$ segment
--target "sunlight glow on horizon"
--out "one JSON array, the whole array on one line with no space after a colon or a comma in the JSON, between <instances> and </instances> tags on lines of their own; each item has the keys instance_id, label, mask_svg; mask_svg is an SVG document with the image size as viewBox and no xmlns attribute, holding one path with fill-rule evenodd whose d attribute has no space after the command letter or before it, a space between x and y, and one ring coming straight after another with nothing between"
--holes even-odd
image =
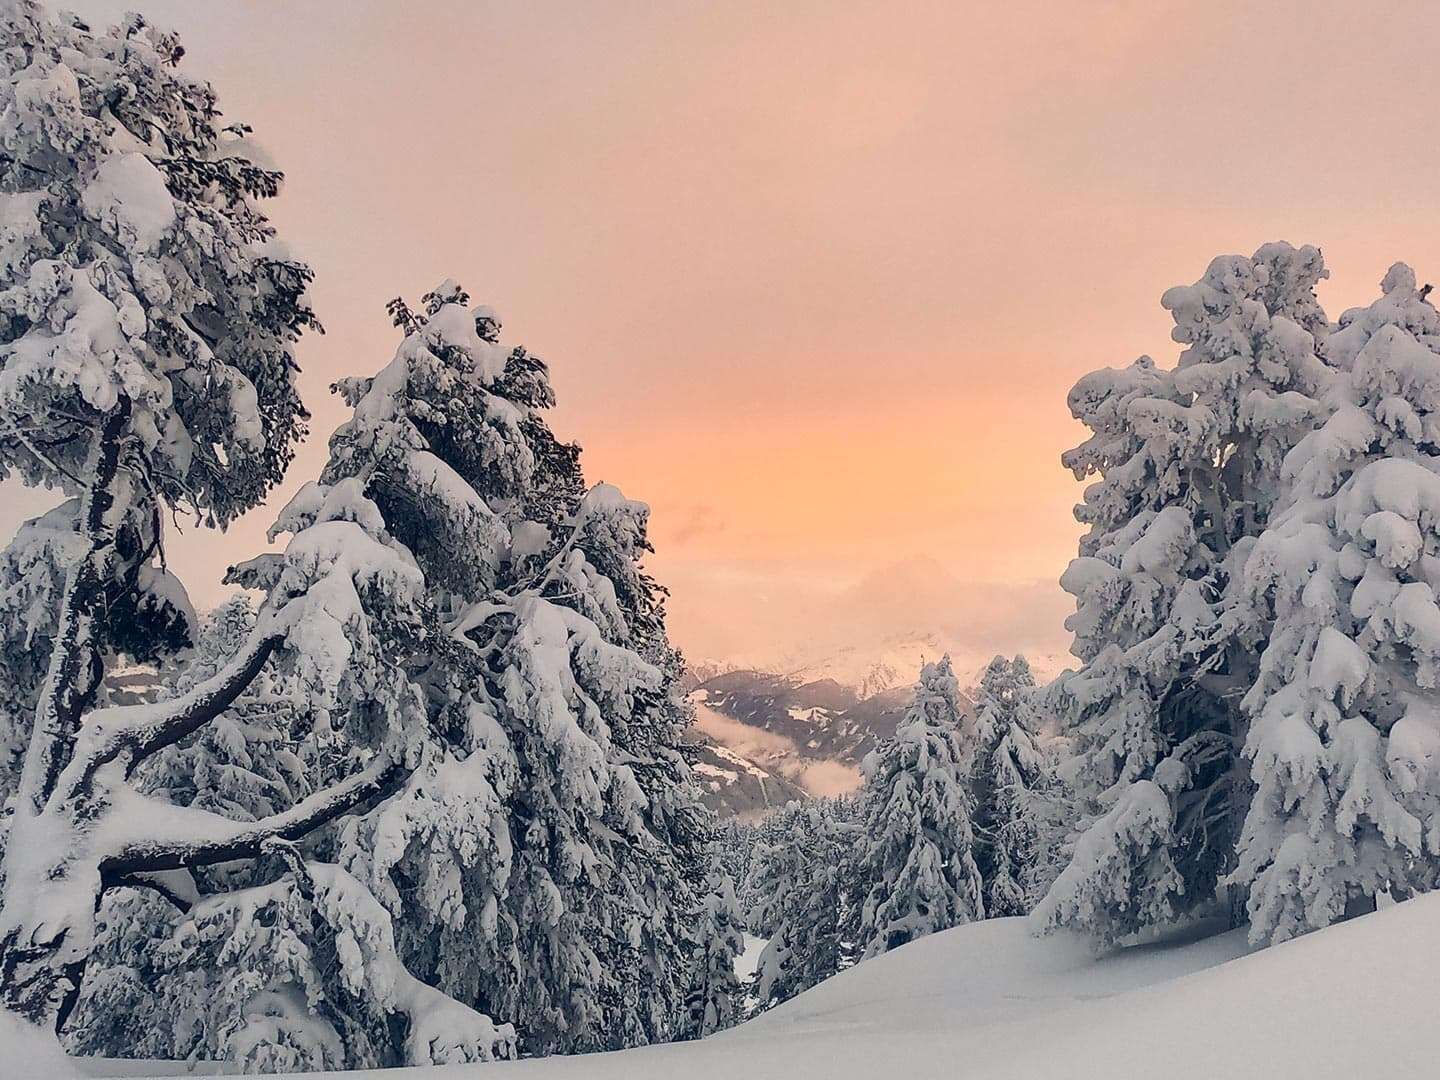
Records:
<instances>
[{"instance_id":1,"label":"sunlight glow on horizon","mask_svg":"<svg viewBox=\"0 0 1440 1080\"><path fill-rule=\"evenodd\" d=\"M317 470L342 409L326 388L337 376L377 371L398 343L383 304L452 276L505 319L504 339L548 360L560 400L553 426L585 447L585 472L653 505L654 574L671 588L672 636L692 655L715 655L746 639L804 635L795 588L838 592L897 562L929 557L957 579L955 626L1002 620L997 648L1065 649L1059 577L1080 533L1069 512L1081 491L1058 457L1084 435L1066 411L1065 392L1086 371L1148 353L1167 366L1178 353L1159 294L1200 277L1211 258L1277 239L1321 245L1334 276L1320 293L1330 316L1373 299L1387 265L1403 258L1427 281L1440 277L1440 224L1429 205L1440 166L1439 76L1428 52L1440 33L1440 9L1409 5L1364 12L1301 4L1079 7L853 3L616 5L508 4L354 2L68 0L86 18L106 19L135 6L182 34L188 73L214 82L226 117L251 124L289 180L270 210L283 238L316 268L315 306L329 333L299 347L313 432L279 494L220 539L199 529L171 539L171 556L199 603L214 602L225 564L259 551L276 506ZM915 621L935 617L916 597ZM1363 56L1345 49L1363 31Z\"/></svg>"}]
</instances>

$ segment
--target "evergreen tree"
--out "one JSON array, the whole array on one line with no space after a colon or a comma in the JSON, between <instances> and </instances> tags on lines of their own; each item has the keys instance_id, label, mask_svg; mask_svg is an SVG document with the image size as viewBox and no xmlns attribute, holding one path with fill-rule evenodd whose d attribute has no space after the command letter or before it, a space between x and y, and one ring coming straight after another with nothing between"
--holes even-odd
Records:
<instances>
[{"instance_id":1,"label":"evergreen tree","mask_svg":"<svg viewBox=\"0 0 1440 1080\"><path fill-rule=\"evenodd\" d=\"M335 831L321 828L293 844L273 845L253 860L192 870L176 916L147 891L117 888L103 897L98 931L70 1041L76 1050L91 1054L234 1061L249 1071L340 1069L483 1060L512 1055L514 1033L418 981L406 970L397 953L391 917L358 881L334 864ZM263 821L286 813L364 764L380 698L338 715L307 691L307 680L267 668L210 725L147 759L136 772L136 785L153 797L241 822ZM223 605L208 620L193 656L163 698L183 696L227 666L254 632L258 617L243 595ZM300 529L375 517L374 504L346 502L354 490L342 488L308 514L287 510L288 519ZM423 754L416 721L418 700L412 689L380 730ZM399 625L386 637L396 659L410 654L415 628Z\"/></svg>"},{"instance_id":2,"label":"evergreen tree","mask_svg":"<svg viewBox=\"0 0 1440 1080\"><path fill-rule=\"evenodd\" d=\"M975 861L974 804L969 785L975 750L975 729L967 717L949 657L923 667L913 701L892 738L865 759L866 786L863 797L864 839L860 876L866 891L860 916L859 949L869 958L931 933L984 917L983 883Z\"/></svg>"},{"instance_id":3,"label":"evergreen tree","mask_svg":"<svg viewBox=\"0 0 1440 1080\"><path fill-rule=\"evenodd\" d=\"M775 1006L850 966L856 960L849 933L853 903L852 848L859 838L860 826L845 819L842 806L826 801L788 804L769 819L773 824L771 838L762 842L756 853L751 885L758 902L746 918L755 933L768 938L755 974L754 993L759 1011Z\"/></svg>"},{"instance_id":4,"label":"evergreen tree","mask_svg":"<svg viewBox=\"0 0 1440 1080\"><path fill-rule=\"evenodd\" d=\"M314 914L287 877L288 863L279 849L254 860L192 870L181 909L206 908L204 921L161 900L152 889L113 889L102 897L95 941L77 1009L67 1031L73 1051L84 1054L235 1061L248 1068L343 1068L405 1063L395 1047L353 1031L342 1040L349 1053L332 1052L350 1015L341 1007L350 996L336 984L328 988L309 948L288 947L280 959L273 954L275 932L251 932L254 918L279 927L282 916L305 915L288 933L304 933ZM136 770L137 788L173 804L200 808L236 821L258 821L286 811L347 771L328 712L307 696L302 687L267 666L225 712L195 734L157 752ZM190 659L162 688L162 700L184 695L225 668L254 631L258 616L248 597L240 593L206 617ZM247 996L278 1002L302 990L313 1014L331 1013L327 1020L298 1009L290 1031L274 1027L274 1044L256 1034L271 1031L269 1019L249 1027ZM308 857L333 857L328 830L302 838ZM198 925L214 932L204 948L194 932ZM350 1011L371 1007L375 1002L356 997ZM312 1035L326 1025L337 1032L322 1039ZM233 899L223 894L249 889ZM206 1010L191 1007L203 999Z\"/></svg>"},{"instance_id":5,"label":"evergreen tree","mask_svg":"<svg viewBox=\"0 0 1440 1080\"><path fill-rule=\"evenodd\" d=\"M716 872L711 876L709 892L702 911L695 973L687 1006L687 1015L682 1037L702 1038L731 1026L740 1020L744 1003L744 989L735 970L737 958L744 952L744 931L731 880L722 873Z\"/></svg>"},{"instance_id":6,"label":"evergreen tree","mask_svg":"<svg viewBox=\"0 0 1440 1080\"><path fill-rule=\"evenodd\" d=\"M978 736L971 790L974 799L975 859L983 884L985 915L992 918L1027 914L1033 899L1031 888L1041 840L1041 828L1036 801L1045 778L1046 761L1037 743L1030 714L1036 684L1026 659L1018 654L1012 661L998 655L986 666L975 701Z\"/></svg>"},{"instance_id":7,"label":"evergreen tree","mask_svg":"<svg viewBox=\"0 0 1440 1080\"><path fill-rule=\"evenodd\" d=\"M1162 370L1146 357L1124 370L1101 370L1083 378L1070 393L1071 411L1095 433L1063 459L1078 478L1097 475L1076 515L1089 528L1061 582L1078 606L1069 623L1083 667L1056 680L1048 696L1078 752L1064 767L1090 834L1075 841L1075 857L1038 909L1044 924L1078 926L1112 939L1208 902L1234 862L1236 837L1251 793L1241 752L1246 724L1237 702L1254 679L1255 629L1234 615L1231 595L1240 563L1267 523L1281 492L1280 466L1285 454L1325 417L1322 396L1329 376L1315 343L1329 331L1313 290L1326 273L1317 250L1270 243L1250 257L1218 257L1197 284L1168 291L1162 301L1177 322L1173 337L1187 345L1175 370Z\"/></svg>"},{"instance_id":8,"label":"evergreen tree","mask_svg":"<svg viewBox=\"0 0 1440 1080\"><path fill-rule=\"evenodd\" d=\"M0 475L63 491L69 501L22 529L4 556L3 574L23 584L0 604L5 670L4 746L25 747L20 775L4 782L14 793L0 931L0 999L39 1024L64 1019L72 1004L89 942L93 906L77 896L103 884L95 878L38 927L40 897L84 877L97 861L75 846L103 815L107 796L86 776L78 792L61 792L65 778L83 770L81 719L105 701L102 674L117 655L148 660L186 643L194 627L183 587L163 568L163 511L190 510L207 523L223 525L256 503L281 476L307 419L294 388L293 341L314 320L304 296L311 272L279 252L258 202L278 191L280 175L251 161L242 126L223 127L211 88L178 73L178 42L134 15L109 31L92 32L74 20L53 20L31 0L7 0L0 8L0 173ZM277 649L277 630L252 661Z\"/></svg>"},{"instance_id":9,"label":"evergreen tree","mask_svg":"<svg viewBox=\"0 0 1440 1080\"><path fill-rule=\"evenodd\" d=\"M0 602L0 630L7 647L6 747L26 746L14 794L0 920L0 1003L37 1025L62 1026L75 1003L110 893L131 887L152 890L178 907L232 920L239 955L224 948L227 930L183 967L205 963L223 1011L248 984L278 991L288 966L267 934L247 934L247 890L225 891L237 861L285 863L284 891L334 945L341 991L370 993L360 1012L402 1046L387 1061L480 1060L511 1052L510 1031L420 985L394 963L389 916L331 867L307 860L296 845L338 818L384 799L416 763L424 742L421 697L398 662L424 627L424 585L410 555L379 528L377 508L352 490L294 509L277 529L294 534L283 551L235 568L230 579L266 597L242 643L223 662L155 704L111 703L101 681L113 658L160 659L190 639L196 626L182 587L163 566L163 512L191 511L205 524L224 525L257 503L282 475L307 418L295 391L292 343L314 320L304 297L311 272L280 252L258 202L277 193L281 176L252 162L241 126L222 127L211 88L179 74L180 45L135 15L104 33L49 16L28 0L0 4L0 250L0 474L60 490L71 499L24 529L5 554L0 574L21 584ZM262 701L271 674L303 695L302 713L328 717L348 749L330 782L279 757L241 698ZM155 942L154 923L125 921L138 942Z\"/></svg>"},{"instance_id":10,"label":"evergreen tree","mask_svg":"<svg viewBox=\"0 0 1440 1080\"><path fill-rule=\"evenodd\" d=\"M719 872L732 883L741 915L749 908L747 885L766 818L757 822L745 821L734 816L716 819L712 828L712 873Z\"/></svg>"},{"instance_id":11,"label":"evergreen tree","mask_svg":"<svg viewBox=\"0 0 1440 1080\"><path fill-rule=\"evenodd\" d=\"M279 191L281 175L250 160L244 125L223 125L211 87L179 73L180 43L135 15L108 31L93 33L75 21L53 20L33 1L8 0L0 9L0 52L3 56L0 192L5 226L0 241L0 475L63 491L73 499L22 530L7 561L50 580L28 582L24 603L0 611L7 647L4 745L25 745L37 707L43 719L35 766L43 773L53 768L51 743L101 691L101 673L117 653L144 660L185 643L189 630L184 589L164 570L162 512L166 506L222 526L256 503L282 476L307 417L294 388L293 340L315 322L304 295L311 271L280 252L259 203Z\"/></svg>"},{"instance_id":12,"label":"evergreen tree","mask_svg":"<svg viewBox=\"0 0 1440 1080\"><path fill-rule=\"evenodd\" d=\"M1035 856L1021 882L1028 911L1033 911L1047 894L1073 857L1078 817L1075 797L1059 775L1059 764L1068 757L1068 750L1062 745L1043 745L1043 776L1039 783L1028 792L1027 811L1036 829Z\"/></svg>"},{"instance_id":13,"label":"evergreen tree","mask_svg":"<svg viewBox=\"0 0 1440 1080\"><path fill-rule=\"evenodd\" d=\"M248 1072L296 1072L483 1061L512 1056L514 1036L509 1025L500 1026L411 976L397 955L391 918L364 886L335 865L302 859L281 844L269 856L290 862L290 872L261 884L206 896L177 916L151 892L122 891L101 936L73 1027L72 1050L100 1054L122 1046L127 1056L173 1060L229 1060Z\"/></svg>"},{"instance_id":14,"label":"evergreen tree","mask_svg":"<svg viewBox=\"0 0 1440 1080\"><path fill-rule=\"evenodd\" d=\"M406 666L426 697L430 723L424 763L398 798L348 828L340 840L341 863L369 884L397 921L400 952L415 971L453 996L515 1022L527 1054L603 1049L669 1038L683 1019L709 827L679 741L689 717L678 691L680 661L664 637L663 594L641 568L648 510L607 484L584 488L576 448L556 440L543 416L554 400L545 365L522 349L499 346L499 320L449 281L427 296L419 312L396 300L390 310L404 337L391 363L375 377L339 383L354 415L335 434L322 480L296 497L301 504L348 486L373 498L386 531L408 547L425 576L435 625Z\"/></svg>"},{"instance_id":15,"label":"evergreen tree","mask_svg":"<svg viewBox=\"0 0 1440 1080\"><path fill-rule=\"evenodd\" d=\"M231 571L233 580L267 595L240 647L208 676L157 702L88 710L66 767L32 823L45 845L17 832L6 858L4 990L8 1007L38 1022L65 1015L96 942L96 909L113 889L150 888L185 912L204 912L213 952L182 939L179 957L153 956L160 980L114 978L118 965L97 973L92 1014L110 1021L109 1004L129 1001L134 986L187 1001L197 979L222 1008L196 1021L195 1039L256 1062L333 1060L315 1051L314 1030L328 1021L315 990L321 972L340 982L324 1005L351 1004L331 1014L360 1018L391 1045L335 1037L330 1045L351 1047L373 1064L413 1064L507 1056L514 1045L511 1032L413 979L397 961L389 915L351 878L332 866L305 858L298 844L332 821L385 797L404 781L425 748L421 696L400 665L423 626L423 579L406 552L374 526L377 509L350 491L286 516L283 527L295 534L282 553L263 556ZM282 783L303 773L275 751L272 724L247 724L245 694L264 695L271 685L262 677L275 660L280 683L300 688L306 713L330 716L353 751L335 779L295 800ZM312 960L273 954L275 920L303 916L316 936ZM289 867L285 880L237 890L235 863L270 857ZM145 944L157 937L141 919L126 922L147 964ZM279 1057L254 1050L274 1029ZM180 779L177 790L147 790L150 781ZM289 1001L288 1024L272 1024L282 1000ZM213 724L217 739L205 744L196 734ZM209 785L190 787L214 763ZM188 765L166 768L171 751ZM105 930L101 941L112 945L120 934ZM253 1011L228 1009L243 997ZM174 1019L173 1007L151 1015Z\"/></svg>"},{"instance_id":16,"label":"evergreen tree","mask_svg":"<svg viewBox=\"0 0 1440 1080\"><path fill-rule=\"evenodd\" d=\"M1374 907L1378 892L1429 889L1440 870L1440 808L1434 771L1440 724L1433 697L1440 666L1440 613L1435 594L1440 532L1440 315L1417 289L1413 271L1397 263L1382 281L1382 297L1368 307L1347 312L1323 349L1335 369L1330 418L1285 458L1288 497L1245 561L1242 592L1248 624L1269 639L1243 706L1253 720L1245 750L1257 789L1245 822L1233 879L1247 890L1252 940L1280 940Z\"/></svg>"}]
</instances>

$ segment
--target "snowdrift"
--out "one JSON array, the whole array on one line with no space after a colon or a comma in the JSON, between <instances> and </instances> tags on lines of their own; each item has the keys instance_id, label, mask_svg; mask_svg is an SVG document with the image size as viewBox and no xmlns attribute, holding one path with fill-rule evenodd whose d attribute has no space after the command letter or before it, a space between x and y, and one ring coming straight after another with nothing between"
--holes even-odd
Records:
<instances>
[{"instance_id":1,"label":"snowdrift","mask_svg":"<svg viewBox=\"0 0 1440 1080\"><path fill-rule=\"evenodd\" d=\"M1211 1080L1215 1077L1318 1080L1381 1077L1392 1080L1440 1075L1432 1034L1440 987L1440 895L1433 895L1249 955L1242 932L1197 938L1198 932L1096 958L1082 939L1064 935L1033 939L1024 920L1010 918L971 925L928 938L863 964L747 1024L701 1043L678 1044L607 1054L484 1065L385 1071L384 1080L768 1080L881 1080L888 1077L1101 1080ZM85 1071L103 1076L93 1061Z\"/></svg>"}]
</instances>

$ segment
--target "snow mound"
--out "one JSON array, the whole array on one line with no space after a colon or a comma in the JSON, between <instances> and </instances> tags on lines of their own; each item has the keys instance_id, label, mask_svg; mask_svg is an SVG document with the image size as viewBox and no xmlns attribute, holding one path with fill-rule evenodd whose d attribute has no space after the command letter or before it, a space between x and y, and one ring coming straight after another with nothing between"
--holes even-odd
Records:
<instances>
[{"instance_id":1,"label":"snow mound","mask_svg":"<svg viewBox=\"0 0 1440 1080\"><path fill-rule=\"evenodd\" d=\"M740 1027L701 1042L674 1044L608 1054L384 1072L386 1080L708 1080L868 1080L890 1076L1016 1080L1061 1076L1071 1080L1212 1080L1216 1076L1279 1080L1340 1080L1376 1076L1397 1080L1434 1076L1433 1003L1440 998L1440 895L1428 896L1248 955L1243 931L1206 937L1194 932L1096 957L1082 938L1063 933L1035 939L1025 919L990 920L927 937L864 963Z\"/></svg>"},{"instance_id":2,"label":"snow mound","mask_svg":"<svg viewBox=\"0 0 1440 1080\"><path fill-rule=\"evenodd\" d=\"M39 1032L12 1014L0 1008L0 1061L24 1063L29 1080L69 1080L83 1075L74 1063L69 1060L54 1039Z\"/></svg>"},{"instance_id":3,"label":"snow mound","mask_svg":"<svg viewBox=\"0 0 1440 1080\"><path fill-rule=\"evenodd\" d=\"M1428 1010L1440 992L1440 975L1427 957L1440 943L1440 896L1431 896L1248 955L1242 931L1207 937L1179 937L1094 958L1082 940L1068 935L1034 939L1024 919L993 920L927 938L867 962L699 1050L733 1049L753 1076L804 1078L877 1076L1023 1078L1064 1075L1072 1080L1241 1077L1291 1078L1418 1077L1434 1075L1433 1053L1428 1047ZM713 1075L698 1061L684 1070L691 1079Z\"/></svg>"}]
</instances>

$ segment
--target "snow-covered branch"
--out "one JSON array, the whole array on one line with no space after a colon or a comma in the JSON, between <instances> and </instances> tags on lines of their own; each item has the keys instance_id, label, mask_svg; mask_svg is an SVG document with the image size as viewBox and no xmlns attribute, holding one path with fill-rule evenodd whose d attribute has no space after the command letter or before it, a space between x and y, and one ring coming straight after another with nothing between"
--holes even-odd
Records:
<instances>
[{"instance_id":1,"label":"snow-covered branch","mask_svg":"<svg viewBox=\"0 0 1440 1080\"><path fill-rule=\"evenodd\" d=\"M245 646L223 670L188 693L171 701L111 707L99 710L87 717L78 739L72 761L63 772L58 787L70 794L89 785L98 769L124 754L128 755L127 774L137 764L160 749L182 739L223 713L254 681L282 639L273 622L258 625Z\"/></svg>"},{"instance_id":2,"label":"snow-covered branch","mask_svg":"<svg viewBox=\"0 0 1440 1080\"><path fill-rule=\"evenodd\" d=\"M165 805L166 815L142 815L146 835L117 843L113 854L101 861L102 878L108 881L142 873L198 867L258 856L266 843L274 840L295 841L371 800L393 791L409 772L405 764L382 754L360 771L296 804L290 809L255 822L240 823L204 811ZM167 824L173 834L166 836Z\"/></svg>"}]
</instances>

